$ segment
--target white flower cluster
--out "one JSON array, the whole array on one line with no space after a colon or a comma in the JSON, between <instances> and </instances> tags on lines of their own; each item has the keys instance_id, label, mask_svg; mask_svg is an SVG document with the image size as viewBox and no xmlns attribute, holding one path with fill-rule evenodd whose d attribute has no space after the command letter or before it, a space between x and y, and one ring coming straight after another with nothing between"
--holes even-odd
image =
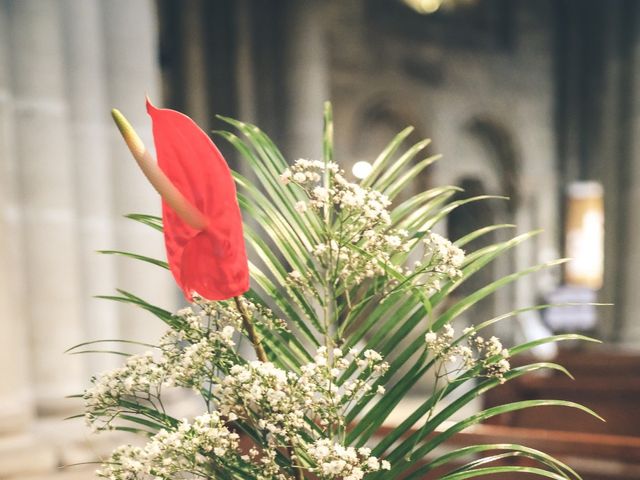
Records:
<instances>
[{"instance_id":1,"label":"white flower cluster","mask_svg":"<svg viewBox=\"0 0 640 480\"><path fill-rule=\"evenodd\" d=\"M161 338L155 354L151 352L128 357L124 366L92 379L93 386L85 391L85 417L90 426L97 430L108 429L121 412L129 410L126 402L134 401L143 402L154 409L160 406L159 395L163 387L188 387L200 393L210 384L219 380L217 373L227 371L239 361L234 338L240 337L242 320L237 308L229 302L210 302L198 299L193 306L180 310L172 319L172 328ZM243 300L245 310L258 323L262 323L272 328L281 328L280 323L269 310ZM212 403L206 398L208 406Z\"/></svg>"},{"instance_id":2,"label":"white flower cluster","mask_svg":"<svg viewBox=\"0 0 640 480\"><path fill-rule=\"evenodd\" d=\"M264 449L261 451L254 447L249 450L249 455L243 455L242 459L246 461L252 461L253 465L256 469L256 480L293 480L293 477L283 473L277 461L277 450L273 448Z\"/></svg>"},{"instance_id":3,"label":"white flower cluster","mask_svg":"<svg viewBox=\"0 0 640 480\"><path fill-rule=\"evenodd\" d=\"M328 208L336 212L336 228L331 237L314 246L313 253L324 267L336 272L339 280L347 284L354 285L368 278L385 275L385 268L394 254L408 251L407 232L389 228L391 221L389 210L390 200L380 192L348 181L336 163L330 162L325 166L324 162L299 159L281 175L281 181L286 184L292 182L301 187L307 194L309 201L296 203L296 210L303 213L310 209L318 213ZM291 272L289 279L291 283L300 286L309 281L303 272ZM329 175L328 187L324 185L324 173Z\"/></svg>"},{"instance_id":4,"label":"white flower cluster","mask_svg":"<svg viewBox=\"0 0 640 480\"><path fill-rule=\"evenodd\" d=\"M433 232L428 232L422 240L425 249L425 253L423 259L415 262L414 271L408 273L413 275L413 285L424 287L428 294L430 295L440 290L442 281L450 279L456 279L462 276L462 272L460 269L465 259L465 255L464 251L442 236Z\"/></svg>"},{"instance_id":5,"label":"white flower cluster","mask_svg":"<svg viewBox=\"0 0 640 480\"><path fill-rule=\"evenodd\" d=\"M381 462L361 449L354 457L351 449L334 443L339 433L345 430L345 416L348 406L365 396L385 391L380 385L374 393L372 386L389 368L381 355L371 349L361 353L353 349L345 353L340 348L319 347L312 361L301 366L299 372L287 371L267 362L247 362L238 355L236 342L243 332L243 320L236 306L228 302L208 302L198 299L193 306L179 311L171 320L171 329L163 336L154 352L128 356L124 366L93 379L93 386L85 391L86 419L97 430L112 428L115 420L131 421L133 417L165 425L143 448L125 445L115 450L98 474L111 480L173 479L191 475L207 478L218 478L218 473L231 465L258 480L290 480L291 472L283 468L279 456L283 449L291 449L292 460L298 465L300 458L310 459L309 448L320 454L320 441L326 438L331 451L322 463L332 463L340 477L355 479L380 468ZM164 409L160 396L164 387L184 387L192 389L205 399L208 413L192 420L173 425L170 417L163 417ZM239 437L227 425L237 421L253 426L261 435L258 444L247 453L238 450ZM268 309L243 300L243 310L254 320L272 328L283 328ZM159 416L146 417L145 411L159 411ZM338 478L337 474L320 474L320 478ZM313 464L304 468L317 468Z\"/></svg>"},{"instance_id":6,"label":"white flower cluster","mask_svg":"<svg viewBox=\"0 0 640 480\"><path fill-rule=\"evenodd\" d=\"M468 370L480 366L483 370L484 376L498 379L502 383L506 382L504 376L510 369L509 351L503 347L499 339L493 335L488 340L478 336L474 329L470 327L464 330L462 334L466 337L467 345L460 345L454 340L455 330L447 323L439 334L431 331L425 334L425 340L427 347L436 358L443 362L458 363L461 370Z\"/></svg>"},{"instance_id":7,"label":"white flower cluster","mask_svg":"<svg viewBox=\"0 0 640 480\"><path fill-rule=\"evenodd\" d=\"M278 368L267 362L254 361L244 365L235 365L219 384L214 386L213 393L218 399L218 407L222 415L234 419L238 418L254 421L260 429L264 430L287 443L305 429L305 400L309 394L310 386L306 385L297 385L297 374Z\"/></svg>"},{"instance_id":8,"label":"white flower cluster","mask_svg":"<svg viewBox=\"0 0 640 480\"><path fill-rule=\"evenodd\" d=\"M338 347L330 351L325 347L319 347L312 363L307 364L301 367L302 374L301 379L310 383L315 383L318 394L315 403L316 407L315 414L320 425L324 427L333 425L341 428L345 427L342 412L345 406L357 401L364 396L374 394L372 384L387 372L389 366L378 352L371 350L365 350L361 356L357 349L350 349L346 354ZM340 380L354 363L360 371L355 372L342 382ZM384 387L378 386L375 393L384 393Z\"/></svg>"},{"instance_id":9,"label":"white flower cluster","mask_svg":"<svg viewBox=\"0 0 640 480\"><path fill-rule=\"evenodd\" d=\"M142 448L128 445L121 446L114 451L108 461L104 462L101 469L96 472L98 476L113 480L131 480L154 479L173 480L181 474L192 473L205 478L216 478L215 471L223 464L239 462L239 436L227 428L218 414L214 412L197 417L190 423L185 420L173 431L161 430Z\"/></svg>"},{"instance_id":10,"label":"white flower cluster","mask_svg":"<svg viewBox=\"0 0 640 480\"><path fill-rule=\"evenodd\" d=\"M95 430L111 429L111 421L120 413L127 410L126 402L130 401L139 402L145 402L152 406L158 398L160 387L166 379L166 370L162 359L154 358L153 352L147 352L143 354L130 356L122 367L109 371L98 377L93 377L91 381L93 385L85 391L83 396L86 408L85 413L85 418L89 426Z\"/></svg>"},{"instance_id":11,"label":"white flower cluster","mask_svg":"<svg viewBox=\"0 0 640 480\"><path fill-rule=\"evenodd\" d=\"M205 308L196 313L191 307L179 311L176 316L178 324L175 328L170 330L161 338L159 346L162 352L167 371L166 385L193 388L197 391L207 382L212 380L214 369L232 365L237 359L237 355L234 349L235 345L234 336L240 328L241 320L237 311L230 308L223 309L219 305L215 309Z\"/></svg>"},{"instance_id":12,"label":"white flower cluster","mask_svg":"<svg viewBox=\"0 0 640 480\"><path fill-rule=\"evenodd\" d=\"M226 326L231 326L240 331L242 327L242 317L233 301L210 301L194 295L194 306L197 311L194 311L193 307L188 307L177 312L177 316L189 322L188 329L194 329L200 323L200 329L208 329L212 328L221 329ZM272 310L262 305L255 303L244 297L239 298L243 308L248 314L254 325L262 325L267 328L273 330L286 330L287 326L284 320L276 318Z\"/></svg>"},{"instance_id":13,"label":"white flower cluster","mask_svg":"<svg viewBox=\"0 0 640 480\"><path fill-rule=\"evenodd\" d=\"M303 433L314 433L307 420L312 419L322 428L344 428L344 407L372 390L371 383L387 370L388 366L377 352L367 351L359 358L355 350L345 356L340 349L334 349L330 355L326 347L320 347L312 362L302 366L300 374L278 368L271 363L255 361L242 365L235 365L219 384L214 386L213 391L218 400L218 407L221 414L232 419L252 420L261 430L267 431L274 445L283 446L304 446ZM361 370L358 374L340 384L339 380L354 361Z\"/></svg>"},{"instance_id":14,"label":"white flower cluster","mask_svg":"<svg viewBox=\"0 0 640 480\"><path fill-rule=\"evenodd\" d=\"M256 478L264 480L288 479L276 461L277 448L293 447L315 463L310 469L322 479L360 479L367 473L388 467L388 463L371 456L367 448L357 450L335 443L333 432L344 431L345 407L373 391L371 385L387 371L388 365L376 351L368 350L361 354L353 348L345 355L341 349L320 347L312 362L302 366L299 374L276 367L272 363L256 361L243 364L237 357L226 375L208 377L217 382L211 387L217 410L195 418L192 424L185 420L176 428L160 430L143 448L124 446L116 450L97 474L111 480L173 479L186 472L207 478L215 478L215 470L221 463L242 463L243 468L256 469ZM189 387L197 383L187 377L201 378L201 368L213 369L211 358L202 360L201 344L212 345L213 339L224 348L233 346L233 327L228 325L216 331L203 329L189 309L179 314L190 327L164 336L163 348L172 355L160 361L149 354L131 357L125 366L110 374L87 393L88 409L96 414L112 409L111 418L115 417L124 395L137 402L144 398L152 402L154 387L159 397L159 386L186 383ZM239 436L228 429L226 423L238 420L254 425L265 434L266 443L260 450L253 448L244 456L238 449ZM190 345L184 348L171 344L173 340ZM220 353L206 349L212 356ZM377 394L385 390L378 386ZM189 373L190 365L195 370Z\"/></svg>"},{"instance_id":15,"label":"white flower cluster","mask_svg":"<svg viewBox=\"0 0 640 480\"><path fill-rule=\"evenodd\" d=\"M380 461L377 457L371 455L371 450L365 447L357 449L350 447L345 447L330 440L326 439L320 439L310 446L307 451L311 458L317 466L311 470L324 480L336 479L349 480L361 480L368 473L375 472L381 470L389 470L390 466L389 462L385 460Z\"/></svg>"},{"instance_id":16,"label":"white flower cluster","mask_svg":"<svg viewBox=\"0 0 640 480\"><path fill-rule=\"evenodd\" d=\"M348 181L336 163L299 159L279 177L284 184L294 183L303 189L309 198L308 202L300 201L295 204L296 211L303 213L309 210L321 214L328 209L336 213L331 230L323 241L314 246L312 252L324 268L336 274L336 280L348 288L368 279L385 275L394 255L410 252L416 241L409 239L407 231L391 228L391 218L388 208L391 202L384 194ZM440 235L428 231L423 240L425 251L423 259L417 262L413 271L394 264L395 270L412 276L412 286L424 287L430 295L440 288L441 281L461 277L460 268L464 260L464 252ZM299 287L311 287L313 282L309 272L291 271L288 276L289 285Z\"/></svg>"},{"instance_id":17,"label":"white flower cluster","mask_svg":"<svg viewBox=\"0 0 640 480\"><path fill-rule=\"evenodd\" d=\"M313 188L316 184L322 180L325 167L325 162L314 160L298 159L292 167L285 170L280 176L281 182L286 185L291 182L297 183L301 186L309 188ZM330 162L326 167L331 172L336 173L340 170L338 166L335 162Z\"/></svg>"}]
</instances>

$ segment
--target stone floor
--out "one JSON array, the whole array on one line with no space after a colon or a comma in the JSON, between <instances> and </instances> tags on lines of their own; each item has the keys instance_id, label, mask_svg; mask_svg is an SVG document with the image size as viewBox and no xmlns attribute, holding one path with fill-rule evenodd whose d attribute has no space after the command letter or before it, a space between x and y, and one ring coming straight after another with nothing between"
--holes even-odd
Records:
<instances>
[{"instance_id":1,"label":"stone floor","mask_svg":"<svg viewBox=\"0 0 640 480\"><path fill-rule=\"evenodd\" d=\"M125 441L125 435L117 433L94 435L88 430L81 420L62 422L58 419L44 420L36 423L31 432L0 438L0 480L43 480L48 479L67 480L93 479L96 465L91 464L77 465L107 456L114 446ZM126 441L131 441L130 435Z\"/></svg>"}]
</instances>

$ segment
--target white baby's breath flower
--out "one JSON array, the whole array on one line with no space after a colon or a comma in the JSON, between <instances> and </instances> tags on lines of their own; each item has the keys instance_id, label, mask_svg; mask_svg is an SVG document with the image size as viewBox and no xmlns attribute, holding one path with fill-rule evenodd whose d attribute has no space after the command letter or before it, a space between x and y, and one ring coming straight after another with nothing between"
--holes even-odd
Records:
<instances>
[{"instance_id":1,"label":"white baby's breath flower","mask_svg":"<svg viewBox=\"0 0 640 480\"><path fill-rule=\"evenodd\" d=\"M295 203L294 208L298 213L303 213L307 211L307 203L303 201L299 201Z\"/></svg>"},{"instance_id":2,"label":"white baby's breath flower","mask_svg":"<svg viewBox=\"0 0 640 480\"><path fill-rule=\"evenodd\" d=\"M286 169L280 176L279 178L281 183L285 185L291 182L292 174L292 173L290 169Z\"/></svg>"},{"instance_id":3,"label":"white baby's breath flower","mask_svg":"<svg viewBox=\"0 0 640 480\"><path fill-rule=\"evenodd\" d=\"M326 202L329 198L329 190L323 187L317 186L312 191L314 199L321 202Z\"/></svg>"},{"instance_id":4,"label":"white baby's breath flower","mask_svg":"<svg viewBox=\"0 0 640 480\"><path fill-rule=\"evenodd\" d=\"M173 430L159 430L144 447L121 446L114 450L109 460L102 464L102 468L96 472L98 476L112 480L126 480L142 478L179 478L186 473L195 472L208 472L208 477L215 476L215 467L239 459L239 435L229 430L217 413L213 412L195 418L192 423L184 421Z\"/></svg>"},{"instance_id":5,"label":"white baby's breath flower","mask_svg":"<svg viewBox=\"0 0 640 480\"><path fill-rule=\"evenodd\" d=\"M307 451L311 459L317 466L310 469L323 479L361 480L366 474L379 471L384 466L389 465L389 462L381 461L376 457L370 455L371 451L367 448L356 449L352 447L343 446L328 439L319 439L309 446Z\"/></svg>"}]
</instances>

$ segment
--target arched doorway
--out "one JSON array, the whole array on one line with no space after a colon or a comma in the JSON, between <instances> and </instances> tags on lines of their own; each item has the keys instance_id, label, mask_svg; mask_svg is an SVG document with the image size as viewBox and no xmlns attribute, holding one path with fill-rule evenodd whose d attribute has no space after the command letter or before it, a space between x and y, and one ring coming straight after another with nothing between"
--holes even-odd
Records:
<instances>
[{"instance_id":1,"label":"arched doorway","mask_svg":"<svg viewBox=\"0 0 640 480\"><path fill-rule=\"evenodd\" d=\"M402 99L398 99L391 95L379 94L368 99L356 112L351 135L350 157L352 162L363 161L372 162L395 136L409 126L413 126L414 130L405 140L404 145L397 150L402 153L410 146L427 138L424 125L412 107L406 104ZM418 192L430 187L429 169L425 169L416 179L405 192L401 192L396 201L399 202ZM433 148L428 147L417 155L415 161L421 160L433 152Z\"/></svg>"},{"instance_id":2,"label":"arched doorway","mask_svg":"<svg viewBox=\"0 0 640 480\"><path fill-rule=\"evenodd\" d=\"M508 197L508 201L496 200L486 200L464 204L450 214L447 223L447 235L454 240L485 226L495 224L514 224L518 222L521 206L521 158L513 136L504 124L486 115L477 115L462 124L456 151L457 158L444 161L442 166L449 169L448 181L463 189L453 200L463 200L482 195L496 195ZM467 295L498 278L513 272L525 262L518 262L518 255L531 256L526 250L533 248L524 244L517 252L509 251L481 270L459 288L460 295ZM523 301L520 286L508 285L477 304L465 314L469 322L475 323L512 310ZM515 233L510 229L493 231L464 246L466 251L471 252L497 242L509 239ZM497 327L497 333L507 341L513 334L513 329L507 322L504 327Z\"/></svg>"}]
</instances>

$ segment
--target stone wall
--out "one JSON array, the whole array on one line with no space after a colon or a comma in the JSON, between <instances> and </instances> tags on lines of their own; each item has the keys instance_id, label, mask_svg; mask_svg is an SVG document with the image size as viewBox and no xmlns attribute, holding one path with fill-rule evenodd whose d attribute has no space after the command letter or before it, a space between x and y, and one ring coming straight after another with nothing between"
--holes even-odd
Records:
<instances>
[{"instance_id":1,"label":"stone wall","mask_svg":"<svg viewBox=\"0 0 640 480\"><path fill-rule=\"evenodd\" d=\"M81 419L63 423L61 418L80 412L80 405L64 396L80 393L92 375L114 364L109 356L75 356L63 354L66 349L83 341L104 338L152 339L160 329L149 316L92 298L93 294L111 294L117 285L171 308L177 297L170 278L148 268L94 253L99 249L118 249L160 256L164 253L160 235L121 217L128 212L158 213L160 205L156 195L138 172L110 120L109 111L113 105L122 109L151 145L149 124L144 108L144 93L158 99L157 34L155 8L151 0L118 0L103 2L96 0L0 0L0 247L0 478L39 477L56 473L61 465L92 460L106 448L97 440L90 439ZM85 469L63 471L69 475L88 476Z\"/></svg>"}]
</instances>

